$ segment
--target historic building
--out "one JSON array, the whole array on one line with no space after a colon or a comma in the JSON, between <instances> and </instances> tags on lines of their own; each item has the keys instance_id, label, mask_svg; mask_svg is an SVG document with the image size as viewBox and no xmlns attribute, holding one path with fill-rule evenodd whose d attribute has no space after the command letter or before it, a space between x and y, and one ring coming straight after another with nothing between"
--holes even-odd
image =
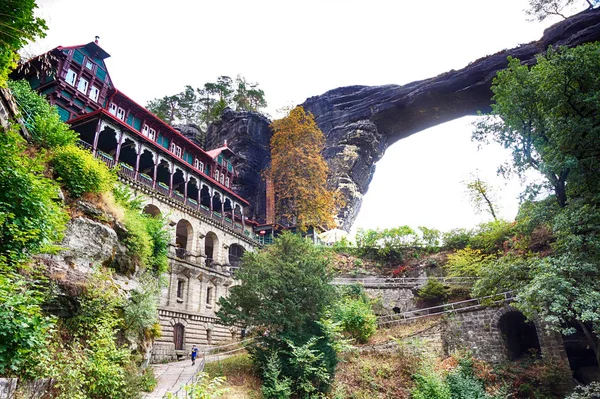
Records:
<instances>
[{"instance_id":1,"label":"historic building","mask_svg":"<svg viewBox=\"0 0 600 399\"><path fill-rule=\"evenodd\" d=\"M14 77L28 80L32 87L47 97L48 101L56 107L61 118L80 134L80 144L117 172L121 181L129 185L145 202L144 212L155 216L160 214L166 217L172 232L172 241L169 257L170 270L168 286L164 288L160 299L159 316L163 334L154 344L153 361L160 361L187 354L192 345L215 345L236 339L236 330L221 326L214 313L218 310L218 299L226 294L233 283L232 273L238 266L243 251L252 250L259 245L252 227L257 224L244 215L249 203L231 189L237 174L231 160L235 155L225 141L220 148L205 150L114 87L104 60L110 56L95 41L84 45L65 47L60 46L29 61L18 70Z\"/></svg>"}]
</instances>

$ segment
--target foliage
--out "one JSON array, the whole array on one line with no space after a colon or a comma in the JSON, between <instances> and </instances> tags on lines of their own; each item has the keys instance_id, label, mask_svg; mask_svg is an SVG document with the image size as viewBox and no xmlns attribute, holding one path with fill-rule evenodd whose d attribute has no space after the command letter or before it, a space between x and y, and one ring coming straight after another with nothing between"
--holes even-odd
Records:
<instances>
[{"instance_id":1,"label":"foliage","mask_svg":"<svg viewBox=\"0 0 600 399\"><path fill-rule=\"evenodd\" d=\"M89 152L74 145L67 145L55 149L51 161L52 166L55 173L72 197L78 198L87 193L97 193L110 192L116 180L114 173L110 171L106 165L98 160Z\"/></svg>"},{"instance_id":2,"label":"foliage","mask_svg":"<svg viewBox=\"0 0 600 399\"><path fill-rule=\"evenodd\" d=\"M343 332L348 336L361 343L365 343L377 331L377 319L373 311L370 303L368 299L359 297L357 299L347 296L340 299L334 306L331 312L331 317L334 322L338 322Z\"/></svg>"},{"instance_id":3,"label":"foliage","mask_svg":"<svg viewBox=\"0 0 600 399\"><path fill-rule=\"evenodd\" d=\"M45 37L46 24L44 20L34 16L34 11L37 6L35 0L3 0L0 6L0 25L3 27L0 30L0 87L5 87L8 75L17 65L18 58L17 51L27 44L27 42L32 41L36 39Z\"/></svg>"},{"instance_id":4,"label":"foliage","mask_svg":"<svg viewBox=\"0 0 600 399\"><path fill-rule=\"evenodd\" d=\"M261 390L263 395L266 399L286 399L291 397L292 393L290 378L281 376L281 363L276 353L272 353L268 358L266 364L263 377L263 385Z\"/></svg>"},{"instance_id":5,"label":"foliage","mask_svg":"<svg viewBox=\"0 0 600 399\"><path fill-rule=\"evenodd\" d=\"M427 282L423 287L419 289L417 295L421 298L425 300L434 301L445 299L447 296L447 292L444 284L437 279L433 278L428 278Z\"/></svg>"},{"instance_id":6,"label":"foliage","mask_svg":"<svg viewBox=\"0 0 600 399\"><path fill-rule=\"evenodd\" d=\"M480 268L486 263L496 258L494 256L485 254L480 250L467 247L448 255L448 260L444 267L448 272L448 275L452 277L475 277L479 276Z\"/></svg>"},{"instance_id":7,"label":"foliage","mask_svg":"<svg viewBox=\"0 0 600 399\"><path fill-rule=\"evenodd\" d=\"M458 360L458 367L450 373L448 375L446 379L450 393L451 399L491 399L489 395L486 393L484 385L474 374L473 367L473 360L469 357L463 357Z\"/></svg>"},{"instance_id":8,"label":"foliage","mask_svg":"<svg viewBox=\"0 0 600 399\"><path fill-rule=\"evenodd\" d=\"M61 120L57 111L45 98L32 89L27 80L11 81L7 82L19 106L19 109L25 121L34 142L39 145L48 148L53 148L61 146L74 145L79 137L77 133L71 130L69 126Z\"/></svg>"},{"instance_id":9,"label":"foliage","mask_svg":"<svg viewBox=\"0 0 600 399\"><path fill-rule=\"evenodd\" d=\"M304 231L309 227L321 226L327 229L335 226L334 215L336 203L335 193L327 188L327 177L329 169L321 152L325 144L325 137L315 122L312 114L306 113L302 107L298 106L290 111L287 117L274 121L271 125L273 132L270 144L271 148L271 166L267 174L268 178L272 180L275 194L275 210L277 221L285 225L295 225Z\"/></svg>"},{"instance_id":10,"label":"foliage","mask_svg":"<svg viewBox=\"0 0 600 399\"><path fill-rule=\"evenodd\" d=\"M230 107L238 111L258 111L267 106L264 96L264 91L258 87L258 83L250 83L243 76L238 75L235 80L228 76L219 76L215 82L206 82L201 89L187 85L181 93L152 100L145 107L168 124L181 123L197 125L204 129L211 123L217 120L221 115L225 108Z\"/></svg>"},{"instance_id":11,"label":"foliage","mask_svg":"<svg viewBox=\"0 0 600 399\"><path fill-rule=\"evenodd\" d=\"M412 399L451 399L450 389L443 379L443 377L436 373L431 369L426 369L413 376L415 382L415 386L411 391Z\"/></svg>"},{"instance_id":12,"label":"foliage","mask_svg":"<svg viewBox=\"0 0 600 399\"><path fill-rule=\"evenodd\" d=\"M31 378L37 362L36 358L45 350L44 343L49 335L54 321L43 314L41 307L44 298L38 293L20 276L0 273L0 320L3 320L0 324L0 376L8 377L12 376L27 377Z\"/></svg>"},{"instance_id":13,"label":"foliage","mask_svg":"<svg viewBox=\"0 0 600 399\"><path fill-rule=\"evenodd\" d=\"M442 234L443 247L450 249L462 249L468 246L474 234L474 232L470 230L462 228L457 228Z\"/></svg>"},{"instance_id":14,"label":"foliage","mask_svg":"<svg viewBox=\"0 0 600 399\"><path fill-rule=\"evenodd\" d=\"M184 390L187 398L192 399L209 399L218 398L228 392L228 389L222 387L226 381L226 377L210 377L205 373L200 373L197 380L193 383L184 386ZM177 396L168 392L166 398L176 398Z\"/></svg>"},{"instance_id":15,"label":"foliage","mask_svg":"<svg viewBox=\"0 0 600 399\"><path fill-rule=\"evenodd\" d=\"M580 386L576 387L574 391L568 396L564 399L594 399L600 397L600 382L593 382L586 386Z\"/></svg>"},{"instance_id":16,"label":"foliage","mask_svg":"<svg viewBox=\"0 0 600 399\"><path fill-rule=\"evenodd\" d=\"M497 218L497 214L496 216L498 206L496 198L496 194L492 186L482 180L477 175L464 183L471 203L477 214L485 212L489 213L495 221Z\"/></svg>"},{"instance_id":17,"label":"foliage","mask_svg":"<svg viewBox=\"0 0 600 399\"><path fill-rule=\"evenodd\" d=\"M159 276L168 269L168 246L170 242L170 236L166 226L166 219L162 216L155 217L142 213L142 202L141 198L136 197L128 187L121 185L115 185L113 191L116 202L124 208L124 222L126 229L125 236L123 240L129 251L135 258L142 267L151 267L155 274Z\"/></svg>"},{"instance_id":18,"label":"foliage","mask_svg":"<svg viewBox=\"0 0 600 399\"><path fill-rule=\"evenodd\" d=\"M568 17L564 14L564 10L573 5L587 4L587 9L591 9L595 7L599 4L599 0L584 0L586 1L578 0L529 0L529 9L526 10L527 14L531 16L534 20L542 21L551 16L559 16L565 19Z\"/></svg>"},{"instance_id":19,"label":"foliage","mask_svg":"<svg viewBox=\"0 0 600 399\"><path fill-rule=\"evenodd\" d=\"M329 268L329 260L324 251L298 236L286 233L275 239L274 244L256 252L245 252L243 260L245 266L235 273L240 284L231 288L229 297L220 299L220 310L216 313L226 325L242 324L275 333L282 332L301 332L313 325L314 321L322 318L326 309L334 300L334 289L329 283L332 277Z\"/></svg>"},{"instance_id":20,"label":"foliage","mask_svg":"<svg viewBox=\"0 0 600 399\"><path fill-rule=\"evenodd\" d=\"M471 238L469 243L472 248L479 249L488 254L494 254L505 249L505 244L514 234L513 224L504 220L499 219L480 224L475 231L475 233Z\"/></svg>"},{"instance_id":21,"label":"foliage","mask_svg":"<svg viewBox=\"0 0 600 399\"><path fill-rule=\"evenodd\" d=\"M424 226L419 226L418 229L421 234L421 245L425 246L426 249L430 252L437 252L441 245L442 235L441 231L434 228L428 228Z\"/></svg>"},{"instance_id":22,"label":"foliage","mask_svg":"<svg viewBox=\"0 0 600 399\"><path fill-rule=\"evenodd\" d=\"M61 240L68 216L58 201L59 187L55 182L43 176L44 168L44 161L43 154L33 156L26 152L25 141L16 130L11 129L0 133L0 258L5 258L9 265L25 259L30 255L48 250L52 244Z\"/></svg>"},{"instance_id":23,"label":"foliage","mask_svg":"<svg viewBox=\"0 0 600 399\"><path fill-rule=\"evenodd\" d=\"M596 155L600 141L600 98L597 94L600 90L600 60L597 56L600 47L600 43L591 43L572 48L549 49L547 53L537 57L537 64L531 67L521 64L518 59L509 58L508 69L499 72L493 83L492 90L494 94L491 115L480 121L472 139L482 142L493 140L512 151L512 163L502 167L501 171L508 173L515 172L520 175L533 168L543 175L545 188L552 190L560 207L565 207L569 199L585 195L589 187L598 187L600 182L600 161Z\"/></svg>"},{"instance_id":24,"label":"foliage","mask_svg":"<svg viewBox=\"0 0 600 399\"><path fill-rule=\"evenodd\" d=\"M160 288L156 279L147 275L140 279L140 285L138 289L132 291L129 299L123 308L123 319L125 332L132 338L142 343L146 339L155 337L156 331L155 327L158 323L158 305L160 292Z\"/></svg>"},{"instance_id":25,"label":"foliage","mask_svg":"<svg viewBox=\"0 0 600 399\"><path fill-rule=\"evenodd\" d=\"M374 259L389 262L402 262L405 253L407 249L420 245L420 240L417 232L408 226L400 226L395 228L377 229L370 229L366 230L359 228L356 234L357 251L360 255ZM433 236L433 232L429 233Z\"/></svg>"}]
</instances>

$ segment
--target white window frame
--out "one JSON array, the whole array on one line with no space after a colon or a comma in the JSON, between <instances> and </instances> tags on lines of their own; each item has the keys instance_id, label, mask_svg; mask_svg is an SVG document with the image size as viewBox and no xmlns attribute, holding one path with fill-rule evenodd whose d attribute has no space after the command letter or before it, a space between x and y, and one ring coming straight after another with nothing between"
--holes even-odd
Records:
<instances>
[{"instance_id":1,"label":"white window frame","mask_svg":"<svg viewBox=\"0 0 600 399\"><path fill-rule=\"evenodd\" d=\"M77 90L82 93L86 95L89 87L89 83L87 79L81 78L80 78L77 85Z\"/></svg>"},{"instance_id":2,"label":"white window frame","mask_svg":"<svg viewBox=\"0 0 600 399\"><path fill-rule=\"evenodd\" d=\"M230 186L230 179L231 178L227 177L225 179L225 186L228 187Z\"/></svg>"},{"instance_id":3,"label":"white window frame","mask_svg":"<svg viewBox=\"0 0 600 399\"><path fill-rule=\"evenodd\" d=\"M225 175L222 173L220 177L220 183L223 184L224 184L224 179Z\"/></svg>"},{"instance_id":4,"label":"white window frame","mask_svg":"<svg viewBox=\"0 0 600 399\"><path fill-rule=\"evenodd\" d=\"M174 154L175 153L175 149L176 147L175 143L171 142L170 144L169 151Z\"/></svg>"},{"instance_id":5,"label":"white window frame","mask_svg":"<svg viewBox=\"0 0 600 399\"><path fill-rule=\"evenodd\" d=\"M215 171L214 177L217 182L219 181L219 172L220 171L216 170Z\"/></svg>"},{"instance_id":6,"label":"white window frame","mask_svg":"<svg viewBox=\"0 0 600 399\"><path fill-rule=\"evenodd\" d=\"M100 91L101 90L97 87L93 85L92 86L90 89L89 96L93 101L97 102L99 97Z\"/></svg>"},{"instance_id":7,"label":"white window frame","mask_svg":"<svg viewBox=\"0 0 600 399\"><path fill-rule=\"evenodd\" d=\"M150 140L155 141L156 139L156 131L154 129L150 128L147 136Z\"/></svg>"},{"instance_id":8,"label":"white window frame","mask_svg":"<svg viewBox=\"0 0 600 399\"><path fill-rule=\"evenodd\" d=\"M142 129L142 134L147 137L148 137L148 133L149 129L148 125L144 125Z\"/></svg>"},{"instance_id":9,"label":"white window frame","mask_svg":"<svg viewBox=\"0 0 600 399\"><path fill-rule=\"evenodd\" d=\"M114 103L110 103L109 106L109 113L115 116L117 115L117 110L118 108L116 104Z\"/></svg>"},{"instance_id":10,"label":"white window frame","mask_svg":"<svg viewBox=\"0 0 600 399\"><path fill-rule=\"evenodd\" d=\"M175 149L175 155L180 158L181 158L182 154L182 148L180 146L176 146Z\"/></svg>"},{"instance_id":11,"label":"white window frame","mask_svg":"<svg viewBox=\"0 0 600 399\"><path fill-rule=\"evenodd\" d=\"M194 161L194 168L202 172L204 172L204 164L200 160L196 158Z\"/></svg>"},{"instance_id":12,"label":"white window frame","mask_svg":"<svg viewBox=\"0 0 600 399\"><path fill-rule=\"evenodd\" d=\"M117 115L117 118L125 122L126 112L123 108L119 107L118 106L116 117Z\"/></svg>"},{"instance_id":13,"label":"white window frame","mask_svg":"<svg viewBox=\"0 0 600 399\"><path fill-rule=\"evenodd\" d=\"M66 75L65 80L69 85L74 86L77 78L77 76L76 72L69 68Z\"/></svg>"}]
</instances>

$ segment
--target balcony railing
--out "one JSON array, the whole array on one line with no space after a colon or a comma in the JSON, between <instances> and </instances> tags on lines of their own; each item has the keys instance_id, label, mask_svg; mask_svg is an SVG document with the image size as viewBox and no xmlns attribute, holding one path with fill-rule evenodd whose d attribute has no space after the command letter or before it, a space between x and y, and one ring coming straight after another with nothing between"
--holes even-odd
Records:
<instances>
[{"instance_id":1,"label":"balcony railing","mask_svg":"<svg viewBox=\"0 0 600 399\"><path fill-rule=\"evenodd\" d=\"M241 234L258 242L259 238L250 232L244 229L243 225L237 222L242 220L239 216L228 213L225 216L221 213L215 210L211 212L210 208L203 204L199 204L198 201L192 198L187 198L182 194L175 190L170 190L169 186L162 182L154 182L152 177L143 173L136 173L134 169L129 165L121 162L117 165L114 159L111 155L97 149L95 156L106 164L110 168L117 166L117 171L119 175L138 182L161 193L166 196L175 199L180 202L185 206L202 213L206 216L211 218ZM92 145L79 139L79 146L92 152Z\"/></svg>"}]
</instances>

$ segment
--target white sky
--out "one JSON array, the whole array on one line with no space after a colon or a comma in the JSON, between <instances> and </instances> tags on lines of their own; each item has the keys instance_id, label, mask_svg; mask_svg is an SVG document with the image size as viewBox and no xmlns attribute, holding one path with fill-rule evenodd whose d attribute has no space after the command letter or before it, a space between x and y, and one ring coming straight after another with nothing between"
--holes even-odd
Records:
<instances>
[{"instance_id":1,"label":"white sky","mask_svg":"<svg viewBox=\"0 0 600 399\"><path fill-rule=\"evenodd\" d=\"M100 45L112 56L107 61L110 74L117 88L143 105L150 99L180 92L187 83L196 87L221 75L235 76L240 73L250 81L259 82L269 103L268 113L275 115L280 107L301 103L307 98L340 86L356 85L402 84L431 77L452 69L458 69L483 56L540 38L547 24L527 22L524 12L528 0L429 0L362 0L247 1L165 0L38 0L39 14L47 20L49 28L47 38L31 46L30 51L38 53L60 45L85 44L100 35ZM507 155L498 147L478 152L470 139L472 118L463 118L419 133L393 145L377 165L377 170L354 227L393 227L405 224L415 227L421 225L443 229L473 226L487 217L475 215L466 198L462 181L475 171L498 188L502 198L502 216L513 219L517 210L518 181L505 186L505 181L495 176L495 169Z\"/></svg>"}]
</instances>

